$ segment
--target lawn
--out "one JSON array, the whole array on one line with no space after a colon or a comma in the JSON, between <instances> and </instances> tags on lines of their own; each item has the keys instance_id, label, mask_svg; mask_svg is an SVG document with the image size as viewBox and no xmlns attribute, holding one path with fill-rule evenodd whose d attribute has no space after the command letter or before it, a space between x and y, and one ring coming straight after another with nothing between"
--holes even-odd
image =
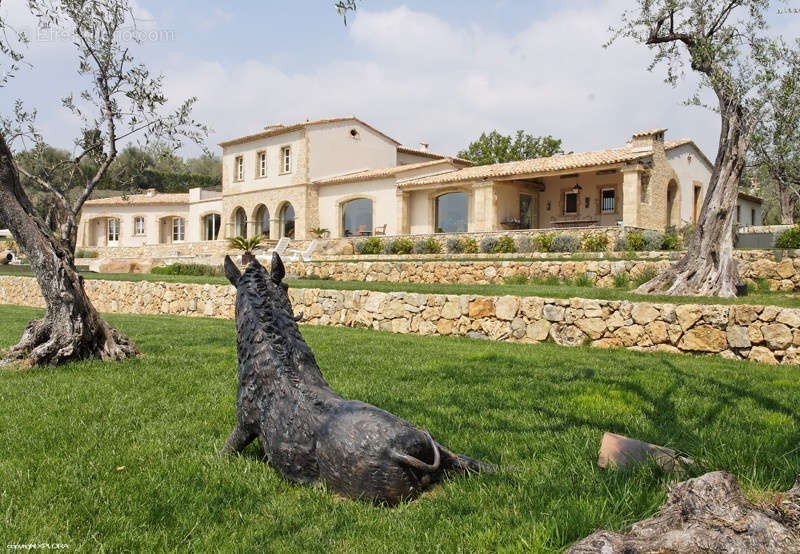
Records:
<instances>
[{"instance_id":1,"label":"lawn","mask_svg":"<svg viewBox=\"0 0 800 554\"><path fill-rule=\"evenodd\" d=\"M642 301L661 303L735 304L770 305L793 308L800 308L800 296L794 293L753 291L746 297L729 298L684 296L652 295L633 294L630 288L606 288L563 283L557 284L474 284L470 285L452 284L404 283L354 281L342 281L322 279L290 279L286 279L291 288L313 288L343 290L365 290L385 292L401 291L426 294L477 295L495 295L532 296L550 298L571 298L575 297L596 299ZM193 284L228 284L226 277L113 273L82 273L86 279L102 279L116 281L146 281L177 282ZM0 266L0 275L32 276L32 273L6 269Z\"/></svg>"},{"instance_id":2,"label":"lawn","mask_svg":"<svg viewBox=\"0 0 800 554\"><path fill-rule=\"evenodd\" d=\"M321 488L290 485L262 462L254 445L239 458L215 458L233 424L236 380L234 327L232 321L161 316L109 316L110 321L134 338L144 353L140 358L119 363L83 362L53 369L0 370L0 544L64 543L73 551L410 552L557 551L600 527L619 529L654 512L664 499L668 478L649 465L630 472L606 472L595 467L602 431L610 430L680 449L699 461L693 475L713 468L736 472L747 494L763 498L791 486L800 466L800 368L764 366L712 358L486 342L452 337L422 337L343 328L306 327L302 329L331 385L346 397L358 398L388 409L424 428L451 448L504 466L498 475L454 479L395 510L338 498ZM12 344L38 310L0 305L0 348Z\"/></svg>"}]
</instances>

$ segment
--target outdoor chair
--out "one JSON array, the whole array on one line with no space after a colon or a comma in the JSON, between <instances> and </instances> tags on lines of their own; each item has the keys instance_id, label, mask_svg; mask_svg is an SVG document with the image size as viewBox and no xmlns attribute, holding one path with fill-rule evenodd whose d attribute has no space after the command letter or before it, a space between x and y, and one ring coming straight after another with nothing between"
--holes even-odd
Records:
<instances>
[{"instance_id":1,"label":"outdoor chair","mask_svg":"<svg viewBox=\"0 0 800 554\"><path fill-rule=\"evenodd\" d=\"M311 256L316 248L318 241L317 239L313 239L305 250L287 250L287 258L289 261L296 262L301 260L305 262L313 261Z\"/></svg>"},{"instance_id":2,"label":"outdoor chair","mask_svg":"<svg viewBox=\"0 0 800 554\"><path fill-rule=\"evenodd\" d=\"M375 228L374 233L375 236L385 236L387 224Z\"/></svg>"},{"instance_id":3,"label":"outdoor chair","mask_svg":"<svg viewBox=\"0 0 800 554\"><path fill-rule=\"evenodd\" d=\"M287 237L282 237L278 242L274 248L266 251L266 255L271 256L274 252L282 256L283 256L289 245L291 241L291 239Z\"/></svg>"}]
</instances>

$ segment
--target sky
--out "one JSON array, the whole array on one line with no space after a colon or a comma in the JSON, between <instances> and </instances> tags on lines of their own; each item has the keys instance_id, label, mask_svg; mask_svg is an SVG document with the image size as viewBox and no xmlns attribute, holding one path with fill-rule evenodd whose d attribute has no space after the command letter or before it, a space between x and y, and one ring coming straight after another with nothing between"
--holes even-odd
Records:
<instances>
[{"instance_id":1,"label":"sky","mask_svg":"<svg viewBox=\"0 0 800 554\"><path fill-rule=\"evenodd\" d=\"M434 151L453 156L484 131L497 130L505 134L521 129L534 135L550 135L563 140L565 151L581 151L621 146L638 130L667 127L667 138L692 137L712 160L718 143L719 117L711 111L683 105L697 83L691 73L676 89L664 82L664 68L648 71L651 54L646 47L622 40L605 49L609 30L632 0L437 0L417 1L363 0L357 13L349 15L346 27L333 7L333 0L257 1L137 0L138 27L146 35L142 44L131 43L131 54L164 77L164 87L173 107L188 97L198 97L194 117L213 129L206 143L211 152L222 153L216 143L260 130L266 125L353 114L409 147L426 141ZM0 94L0 112L8 115L16 97L38 112L39 125L49 143L70 149L78 127L74 118L61 105L60 99L87 86L77 74L77 56L68 38L37 35L25 51L31 66L24 68ZM19 28L32 28L25 0L0 0L0 13ZM798 35L798 17L772 16L775 32L792 39ZM198 155L199 148L186 146L183 155Z\"/></svg>"}]
</instances>

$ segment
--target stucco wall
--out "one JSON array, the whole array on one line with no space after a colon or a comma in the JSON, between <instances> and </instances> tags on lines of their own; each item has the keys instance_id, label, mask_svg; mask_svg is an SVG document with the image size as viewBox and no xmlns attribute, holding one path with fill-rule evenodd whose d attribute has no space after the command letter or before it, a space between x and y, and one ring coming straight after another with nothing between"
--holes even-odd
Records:
<instances>
[{"instance_id":1,"label":"stucco wall","mask_svg":"<svg viewBox=\"0 0 800 554\"><path fill-rule=\"evenodd\" d=\"M171 220L159 221L163 218L180 217L185 218L185 241L193 240L189 232L189 204L156 204L152 205L130 204L123 204L116 206L101 206L87 205L82 210L78 236L78 245L82 247L105 246L107 242L107 234L106 219L111 218L120 218L119 247L134 247L147 244L154 245L172 242L171 225ZM134 219L138 216L143 216L145 220L145 234L141 236L134 236ZM160 241L160 232L165 232L164 241ZM165 231L169 226L169 232Z\"/></svg>"},{"instance_id":2,"label":"stucco wall","mask_svg":"<svg viewBox=\"0 0 800 554\"><path fill-rule=\"evenodd\" d=\"M360 170L396 166L397 151L395 144L356 121L344 121L309 127L309 160L310 180L315 180ZM354 139L350 132L354 128L358 137Z\"/></svg>"},{"instance_id":3,"label":"stucco wall","mask_svg":"<svg viewBox=\"0 0 800 554\"><path fill-rule=\"evenodd\" d=\"M761 226L762 222L762 204L740 197L737 200L738 213L739 217L737 222L740 227L751 226Z\"/></svg>"},{"instance_id":4,"label":"stucco wall","mask_svg":"<svg viewBox=\"0 0 800 554\"><path fill-rule=\"evenodd\" d=\"M694 215L694 183L702 184L701 203L712 174L712 169L703 158L691 144L687 144L667 151L667 159L677 174L681 188L681 220L685 223L692 223Z\"/></svg>"},{"instance_id":5,"label":"stucco wall","mask_svg":"<svg viewBox=\"0 0 800 554\"><path fill-rule=\"evenodd\" d=\"M393 178L387 178L368 181L327 185L319 187L319 201L320 227L328 229L333 237L341 237L343 232L340 202L359 198L366 198L372 200L373 212L373 229L386 224L386 235L396 234L396 209L397 199L395 182Z\"/></svg>"},{"instance_id":6,"label":"stucco wall","mask_svg":"<svg viewBox=\"0 0 800 554\"><path fill-rule=\"evenodd\" d=\"M492 297L469 295L429 295L399 292L393 293L307 289L292 289L289 294L296 314L302 311L303 322L315 325L366 327L385 331L426 335L466 335L474 338L532 343L550 340L565 346L623 347L637 350L700 354L716 354L733 359L749 359L769 363L800 363L800 309L739 305L733 306L654 304L580 299L523 298L510 296ZM232 286L192 285L173 283L86 281L86 292L100 311L110 312L232 318L234 314L235 290ZM0 276L0 304L43 306L38 286L34 278Z\"/></svg>"}]
</instances>

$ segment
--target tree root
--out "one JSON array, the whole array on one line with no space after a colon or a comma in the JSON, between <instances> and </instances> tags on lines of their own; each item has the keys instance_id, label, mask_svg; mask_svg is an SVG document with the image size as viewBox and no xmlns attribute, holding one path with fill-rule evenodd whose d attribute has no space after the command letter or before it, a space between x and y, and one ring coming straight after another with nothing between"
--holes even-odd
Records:
<instances>
[{"instance_id":1,"label":"tree root","mask_svg":"<svg viewBox=\"0 0 800 554\"><path fill-rule=\"evenodd\" d=\"M633 525L629 533L622 534L602 530L574 544L567 550L566 554L628 554L702 552L779 553L800 552L800 478L792 490L778 496L774 503L763 506L756 506L743 497L735 476L725 472L714 472L673 485L669 492L668 499L656 515Z\"/></svg>"}]
</instances>

